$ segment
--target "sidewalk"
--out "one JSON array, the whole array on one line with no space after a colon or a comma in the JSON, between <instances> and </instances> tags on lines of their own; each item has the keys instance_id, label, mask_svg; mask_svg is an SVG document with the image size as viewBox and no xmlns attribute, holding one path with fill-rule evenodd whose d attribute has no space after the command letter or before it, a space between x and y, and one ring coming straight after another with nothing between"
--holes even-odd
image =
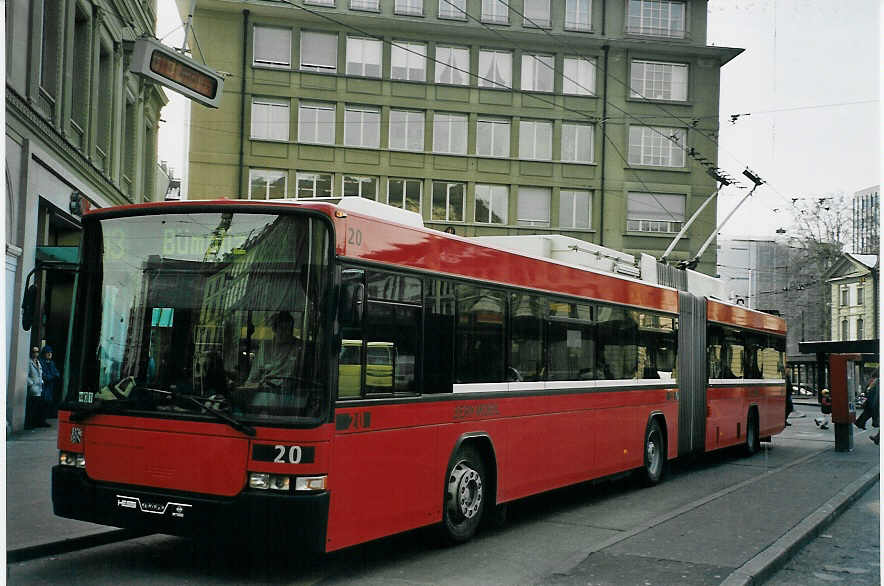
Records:
<instances>
[{"instance_id":1,"label":"sidewalk","mask_svg":"<svg viewBox=\"0 0 884 586\"><path fill-rule=\"evenodd\" d=\"M773 572L879 479L879 450L867 437L874 432L854 430L855 450L845 453L835 452L833 430L819 431L813 423L813 409L806 407L791 417L792 426L774 439L769 470L705 496L699 504L669 510L662 500L654 517L637 523L633 528L580 553L553 575L555 584L585 584L607 566L616 567L623 579L667 575L664 559L670 562L673 581L679 582L678 570L688 564L708 570L707 583L738 585L758 583ZM56 517L52 511L50 478L57 456L55 420L52 428L24 431L7 440L7 535L8 563L90 547L137 536L132 532ZM759 466L768 454L757 454L746 465ZM635 562L623 569L624 556Z\"/></svg>"}]
</instances>

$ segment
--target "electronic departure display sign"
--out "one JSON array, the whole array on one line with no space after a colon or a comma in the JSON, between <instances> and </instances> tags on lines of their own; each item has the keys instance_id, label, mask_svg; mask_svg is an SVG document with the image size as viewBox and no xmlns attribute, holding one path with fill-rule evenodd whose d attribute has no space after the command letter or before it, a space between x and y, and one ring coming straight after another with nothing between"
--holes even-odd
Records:
<instances>
[{"instance_id":1,"label":"electronic departure display sign","mask_svg":"<svg viewBox=\"0 0 884 586\"><path fill-rule=\"evenodd\" d=\"M159 83L203 105L214 108L219 107L223 84L223 77L211 69L178 52L154 39L142 38L136 41L130 67L130 71Z\"/></svg>"}]
</instances>

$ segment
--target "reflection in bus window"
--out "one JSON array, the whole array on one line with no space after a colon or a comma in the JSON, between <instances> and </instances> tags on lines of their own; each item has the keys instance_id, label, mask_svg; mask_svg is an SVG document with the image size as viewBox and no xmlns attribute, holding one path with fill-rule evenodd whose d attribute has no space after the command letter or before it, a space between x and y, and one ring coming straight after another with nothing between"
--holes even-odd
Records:
<instances>
[{"instance_id":1,"label":"reflection in bus window","mask_svg":"<svg viewBox=\"0 0 884 586\"><path fill-rule=\"evenodd\" d=\"M515 381L534 381L543 380L543 306L541 298L532 295L520 294L512 294L511 299L511 355L510 368L508 372L508 380Z\"/></svg>"},{"instance_id":2,"label":"reflection in bus window","mask_svg":"<svg viewBox=\"0 0 884 586\"><path fill-rule=\"evenodd\" d=\"M600 305L596 307L597 339L598 344L597 363L598 379L613 379L617 380L636 378L637 358L637 324L633 312L623 308Z\"/></svg>"},{"instance_id":3,"label":"reflection in bus window","mask_svg":"<svg viewBox=\"0 0 884 586\"><path fill-rule=\"evenodd\" d=\"M506 355L504 340L504 323L506 299L503 293L489 289L457 284L457 334L456 345L457 353L455 381L462 383L495 382L504 380L504 367Z\"/></svg>"}]
</instances>

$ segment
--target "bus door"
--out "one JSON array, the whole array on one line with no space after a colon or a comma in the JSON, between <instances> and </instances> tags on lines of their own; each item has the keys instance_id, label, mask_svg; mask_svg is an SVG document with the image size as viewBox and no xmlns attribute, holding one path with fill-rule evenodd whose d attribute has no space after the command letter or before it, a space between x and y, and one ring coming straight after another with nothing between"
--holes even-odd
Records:
<instances>
[{"instance_id":1,"label":"bus door","mask_svg":"<svg viewBox=\"0 0 884 586\"><path fill-rule=\"evenodd\" d=\"M678 368L679 404L678 439L678 457L705 451L707 374L706 361L706 298L697 297L687 292L679 292Z\"/></svg>"}]
</instances>

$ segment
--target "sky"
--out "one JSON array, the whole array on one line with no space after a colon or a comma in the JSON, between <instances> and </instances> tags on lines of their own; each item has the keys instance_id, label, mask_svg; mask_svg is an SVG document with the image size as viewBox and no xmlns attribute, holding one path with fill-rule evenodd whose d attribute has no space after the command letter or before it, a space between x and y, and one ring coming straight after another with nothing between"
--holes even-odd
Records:
<instances>
[{"instance_id":1,"label":"sky","mask_svg":"<svg viewBox=\"0 0 884 586\"><path fill-rule=\"evenodd\" d=\"M765 181L721 229L722 237L773 238L777 229L791 226L792 198L813 198L841 193L849 194L880 183L881 169L880 65L883 59L879 41L882 23L881 0L708 0L707 44L743 48L744 52L722 68L720 98L719 168L748 185L741 172L748 167ZM180 178L186 173L187 100L167 90L171 102L163 109L159 141L159 159L166 161ZM169 45L180 46L183 33L174 0L159 0L157 36ZM726 187L719 195L718 216L721 223L748 191ZM698 136L696 147L702 154L716 147L711 141ZM732 123L730 115L741 115Z\"/></svg>"}]
</instances>

